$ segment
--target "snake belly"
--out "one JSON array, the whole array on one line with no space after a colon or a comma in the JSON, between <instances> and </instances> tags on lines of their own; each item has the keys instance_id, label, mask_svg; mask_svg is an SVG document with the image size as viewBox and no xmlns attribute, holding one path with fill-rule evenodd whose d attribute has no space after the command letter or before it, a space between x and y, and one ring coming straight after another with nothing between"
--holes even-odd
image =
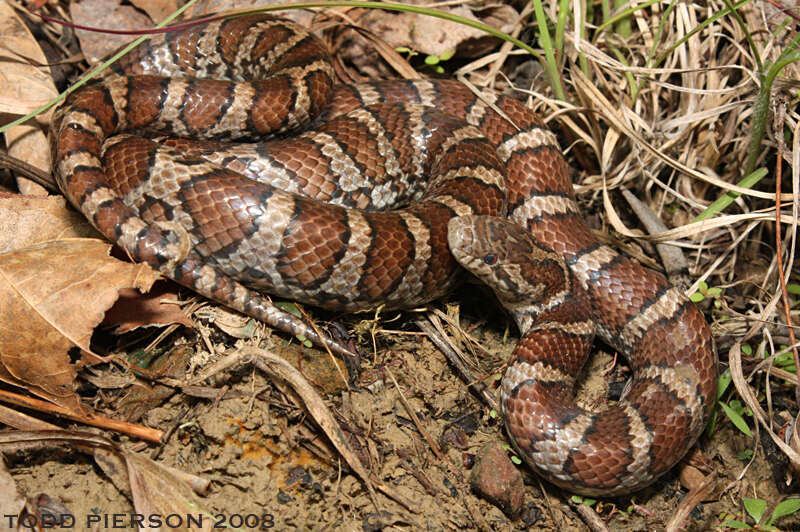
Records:
<instances>
[{"instance_id":1,"label":"snake belly","mask_svg":"<svg viewBox=\"0 0 800 532\"><path fill-rule=\"evenodd\" d=\"M437 298L457 285L463 273L448 249L448 223L452 218L476 215L508 216L540 244L562 256L603 340L626 355L634 372L633 386L623 402L600 414L583 413L568 398L575 363L570 346L582 333L568 326L584 319L560 311L561 332L535 343L528 332L517 346L502 386L508 432L523 457L549 480L579 493L608 495L644 488L676 464L698 437L714 404L717 362L709 328L700 312L661 276L596 241L577 210L566 162L553 134L519 100L503 95L479 99L463 85L450 81L387 81L335 87L332 63L324 44L293 23L261 14L204 23L150 39L114 66L115 73L71 95L54 117L51 133L55 176L65 196L106 236L138 262L144 262L186 287L283 330L346 354L350 349L273 306L267 293L345 312L385 305L395 308L413 307ZM297 131L292 137L230 145L221 143L233 139L252 140ZM558 390L564 408L544 402L542 390ZM147 135L180 136L156 143Z\"/></svg>"}]
</instances>

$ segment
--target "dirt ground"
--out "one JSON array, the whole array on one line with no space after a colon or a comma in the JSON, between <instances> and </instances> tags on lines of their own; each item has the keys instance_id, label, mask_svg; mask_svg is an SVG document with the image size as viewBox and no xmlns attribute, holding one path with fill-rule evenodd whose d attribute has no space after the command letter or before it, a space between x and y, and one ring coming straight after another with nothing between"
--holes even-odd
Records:
<instances>
[{"instance_id":1,"label":"dirt ground","mask_svg":"<svg viewBox=\"0 0 800 532\"><path fill-rule=\"evenodd\" d=\"M540 480L523 466L519 466L525 482L525 502L521 515L513 519L469 491L469 460L487 441L507 442L500 423L455 374L441 353L409 323L414 314L388 313L381 321L365 320L361 325L374 331L377 351L365 357L357 389L346 390L328 355L312 349L276 349L300 368L309 380L330 390L325 399L368 469L413 504L409 509L379 493L373 503L363 483L348 471L287 385L271 381L249 365L208 382L207 394L152 387L139 379L139 391L104 395L108 413L141 415L140 424L174 430L163 448L152 445L140 450L151 456L157 449L159 462L210 480L211 492L200 500L203 509L230 525L244 519L241 529L268 528L272 522L277 530L473 530L588 530L569 494ZM79 522L135 512L130 501L88 456L74 451L29 453L9 457L9 469L29 498L44 494L59 500ZM711 435L698 444L718 478L711 498L694 508L683 530L712 530L737 511L736 500L742 496L777 497L772 464L759 452L751 465L737 457L749 445L746 437L722 419ZM492 389L516 339L516 331L487 294L470 288L464 292L477 293L460 305L461 326L478 344L477 355L468 362ZM677 477L680 466L650 488L630 496L613 498L596 503L593 507L612 531L662 530L686 492ZM603 406L610 389L620 389L627 373L610 355L602 352L593 357L581 378L579 400L585 405ZM164 359L175 353L188 365L192 358L210 363L202 337L206 336L217 349L231 352L254 339L238 341L201 321L202 335L184 328L162 342L180 347L167 349ZM433 453L426 437L441 445L448 467ZM427 435L418 432L405 405L413 409ZM281 346L287 339L275 335L261 342ZM115 437L122 446L133 444L124 437ZM112 528L101 520L95 530ZM371 334L362 345L367 350ZM481 524L472 517L477 511Z\"/></svg>"}]
</instances>

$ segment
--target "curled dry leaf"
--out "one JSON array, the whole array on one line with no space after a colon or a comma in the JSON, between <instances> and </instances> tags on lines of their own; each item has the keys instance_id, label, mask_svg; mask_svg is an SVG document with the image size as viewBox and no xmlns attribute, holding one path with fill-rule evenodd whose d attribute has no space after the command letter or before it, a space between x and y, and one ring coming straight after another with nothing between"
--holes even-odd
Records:
<instances>
[{"instance_id":1,"label":"curled dry leaf","mask_svg":"<svg viewBox=\"0 0 800 532\"><path fill-rule=\"evenodd\" d=\"M119 288L133 287L143 291L148 290L158 275L146 265L124 263L108 256L109 244L95 239L68 239L48 242L0 255L0 333L0 379L14 385L27 388L30 392L74 411L81 411L72 387L77 367L70 363L69 351L76 346L85 352L82 363L96 363L102 359L91 353L89 346L92 331L102 320L105 312L116 301Z\"/></svg>"},{"instance_id":2,"label":"curled dry leaf","mask_svg":"<svg viewBox=\"0 0 800 532\"><path fill-rule=\"evenodd\" d=\"M133 500L135 510L139 514L153 518L174 515L175 519L168 529L189 531L210 530L214 521L210 514L201 510L200 500L195 493L203 493L208 490L209 484L207 480L166 467L144 456L121 449L112 450L97 446L93 451L95 461L120 491Z\"/></svg>"},{"instance_id":3,"label":"curled dry leaf","mask_svg":"<svg viewBox=\"0 0 800 532\"><path fill-rule=\"evenodd\" d=\"M189 531L200 530L211 530L215 521L211 515L201 511L198 498L183 476L170 469L163 466L146 457L126 451L122 451L126 462L133 501L137 512L144 515L159 515L163 516L174 515L187 517L176 529ZM190 523L189 516L194 518Z\"/></svg>"},{"instance_id":4,"label":"curled dry leaf","mask_svg":"<svg viewBox=\"0 0 800 532\"><path fill-rule=\"evenodd\" d=\"M137 516L146 516L139 530L160 530L162 526L171 530L193 531L210 530L214 521L212 515L202 509L201 502L197 494L206 494L210 485L207 480L163 466L146 457L126 450L106 438L94 434L57 430L36 432L12 431L0 435L0 451L12 452L25 450L30 451L67 446L93 455L97 463L118 489L133 500L135 514L130 515L130 528L136 527ZM7 515L17 515L12 504L5 505L7 496L8 502L13 502L13 491L14 484L6 485L4 475L7 475L0 459L0 508ZM172 521L159 524L156 519L165 520L167 516L172 516ZM85 518L78 517L77 522L85 522Z\"/></svg>"}]
</instances>

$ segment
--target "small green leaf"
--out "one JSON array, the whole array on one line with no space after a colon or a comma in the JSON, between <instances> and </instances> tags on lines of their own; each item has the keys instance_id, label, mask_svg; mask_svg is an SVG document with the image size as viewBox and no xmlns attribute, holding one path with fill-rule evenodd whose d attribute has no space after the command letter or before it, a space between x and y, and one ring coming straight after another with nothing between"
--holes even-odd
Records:
<instances>
[{"instance_id":1,"label":"small green leaf","mask_svg":"<svg viewBox=\"0 0 800 532\"><path fill-rule=\"evenodd\" d=\"M730 369L726 368L718 377L718 381L717 400L722 396L729 386L732 380Z\"/></svg>"},{"instance_id":2,"label":"small green leaf","mask_svg":"<svg viewBox=\"0 0 800 532\"><path fill-rule=\"evenodd\" d=\"M756 522L756 523L760 523L767 506L766 501L759 499L755 499L751 498L743 497L742 501L747 512Z\"/></svg>"},{"instance_id":3,"label":"small green leaf","mask_svg":"<svg viewBox=\"0 0 800 532\"><path fill-rule=\"evenodd\" d=\"M705 296L701 293L699 291L694 293L689 296L690 301L695 302L693 303L698 303L704 300Z\"/></svg>"},{"instance_id":4,"label":"small green leaf","mask_svg":"<svg viewBox=\"0 0 800 532\"><path fill-rule=\"evenodd\" d=\"M492 409L489 413L490 418L495 419L498 417L496 410Z\"/></svg>"},{"instance_id":5,"label":"small green leaf","mask_svg":"<svg viewBox=\"0 0 800 532\"><path fill-rule=\"evenodd\" d=\"M296 337L305 347L309 348L313 347L313 343L309 340L303 335L299 333Z\"/></svg>"},{"instance_id":6,"label":"small green leaf","mask_svg":"<svg viewBox=\"0 0 800 532\"><path fill-rule=\"evenodd\" d=\"M752 433L749 428L749 427L741 415L732 408L723 402L719 402L720 406L722 407L726 414L735 426L743 433L749 437L751 437Z\"/></svg>"},{"instance_id":7,"label":"small green leaf","mask_svg":"<svg viewBox=\"0 0 800 532\"><path fill-rule=\"evenodd\" d=\"M426 65L432 66L437 65L440 61L439 57L434 55L427 55L424 61Z\"/></svg>"},{"instance_id":8,"label":"small green leaf","mask_svg":"<svg viewBox=\"0 0 800 532\"><path fill-rule=\"evenodd\" d=\"M708 290L708 285L705 281L701 281L698 285L698 290L704 293Z\"/></svg>"},{"instance_id":9,"label":"small green leaf","mask_svg":"<svg viewBox=\"0 0 800 532\"><path fill-rule=\"evenodd\" d=\"M707 292L707 296L710 297L714 298L719 297L722 293L722 289L718 287L710 287Z\"/></svg>"},{"instance_id":10,"label":"small green leaf","mask_svg":"<svg viewBox=\"0 0 800 532\"><path fill-rule=\"evenodd\" d=\"M578 495L572 495L570 500L574 503L579 504L581 504L584 498Z\"/></svg>"},{"instance_id":11,"label":"small green leaf","mask_svg":"<svg viewBox=\"0 0 800 532\"><path fill-rule=\"evenodd\" d=\"M800 510L800 498L790 498L779 503L774 509L770 518L767 522L767 524L772 524L776 520L784 516L791 515Z\"/></svg>"},{"instance_id":12,"label":"small green leaf","mask_svg":"<svg viewBox=\"0 0 800 532\"><path fill-rule=\"evenodd\" d=\"M288 313L298 318L302 318L302 314L299 310L295 303L291 302L283 301L274 302L275 306Z\"/></svg>"},{"instance_id":13,"label":"small green leaf","mask_svg":"<svg viewBox=\"0 0 800 532\"><path fill-rule=\"evenodd\" d=\"M736 520L725 520L720 526L725 527L736 529L750 529L751 526L743 522Z\"/></svg>"},{"instance_id":14,"label":"small green leaf","mask_svg":"<svg viewBox=\"0 0 800 532\"><path fill-rule=\"evenodd\" d=\"M746 462L752 459L753 455L753 450L751 449L746 449L744 450L743 450L737 454L737 459L738 459L743 462Z\"/></svg>"},{"instance_id":15,"label":"small green leaf","mask_svg":"<svg viewBox=\"0 0 800 532\"><path fill-rule=\"evenodd\" d=\"M409 48L404 46L400 46L395 48L395 51L399 53L409 53L413 51Z\"/></svg>"},{"instance_id":16,"label":"small green leaf","mask_svg":"<svg viewBox=\"0 0 800 532\"><path fill-rule=\"evenodd\" d=\"M746 355L751 356L753 353L752 347L748 344L742 344L741 349L742 353Z\"/></svg>"},{"instance_id":17,"label":"small green leaf","mask_svg":"<svg viewBox=\"0 0 800 532\"><path fill-rule=\"evenodd\" d=\"M593 506L597 501L596 499L588 498L584 498L582 503L587 506Z\"/></svg>"},{"instance_id":18,"label":"small green leaf","mask_svg":"<svg viewBox=\"0 0 800 532\"><path fill-rule=\"evenodd\" d=\"M446 61L450 59L454 56L455 52L455 50L448 50L439 55L439 59L442 61Z\"/></svg>"},{"instance_id":19,"label":"small green leaf","mask_svg":"<svg viewBox=\"0 0 800 532\"><path fill-rule=\"evenodd\" d=\"M800 284L791 283L787 283L787 292L793 295L800 295Z\"/></svg>"},{"instance_id":20,"label":"small green leaf","mask_svg":"<svg viewBox=\"0 0 800 532\"><path fill-rule=\"evenodd\" d=\"M522 460L516 456L514 455L513 454L510 458L511 461L516 465L520 465L522 464Z\"/></svg>"}]
</instances>

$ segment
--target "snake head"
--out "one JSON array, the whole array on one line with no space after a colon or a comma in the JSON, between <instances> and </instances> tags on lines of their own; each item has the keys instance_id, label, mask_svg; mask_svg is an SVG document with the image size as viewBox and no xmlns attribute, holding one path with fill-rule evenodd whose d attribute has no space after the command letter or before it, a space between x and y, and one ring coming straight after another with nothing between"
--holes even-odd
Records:
<instances>
[{"instance_id":1,"label":"snake head","mask_svg":"<svg viewBox=\"0 0 800 532\"><path fill-rule=\"evenodd\" d=\"M571 279L568 268L559 254L538 243L526 229L504 218L489 216L470 215L452 218L448 225L448 243L454 258L466 269L492 288L500 302L520 323L521 313L537 315L543 310L563 299L565 293L569 291Z\"/></svg>"}]
</instances>

